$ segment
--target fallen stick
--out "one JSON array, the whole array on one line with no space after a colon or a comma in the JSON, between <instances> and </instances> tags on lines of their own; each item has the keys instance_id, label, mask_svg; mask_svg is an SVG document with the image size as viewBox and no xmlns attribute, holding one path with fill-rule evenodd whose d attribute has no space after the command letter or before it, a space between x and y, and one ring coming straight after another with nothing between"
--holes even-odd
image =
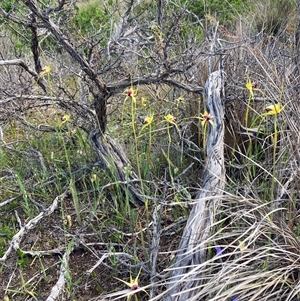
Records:
<instances>
[{"instance_id":1,"label":"fallen stick","mask_svg":"<svg viewBox=\"0 0 300 301\"><path fill-rule=\"evenodd\" d=\"M57 208L60 201L67 195L68 191L65 191L65 192L55 198L50 206L44 211L40 212L40 214L35 217L28 222L23 226L21 226L20 230L13 237L10 243L8 248L4 254L0 259L0 263L6 260L13 250L15 250L15 251L20 248L20 243L24 236L33 228L38 224L40 220L49 215L53 213L56 208Z\"/></svg>"}]
</instances>

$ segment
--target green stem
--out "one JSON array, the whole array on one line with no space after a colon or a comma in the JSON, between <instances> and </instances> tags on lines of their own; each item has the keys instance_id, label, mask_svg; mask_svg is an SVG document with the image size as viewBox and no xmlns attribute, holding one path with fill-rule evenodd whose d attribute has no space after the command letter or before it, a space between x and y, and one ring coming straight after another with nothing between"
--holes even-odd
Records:
<instances>
[{"instance_id":1,"label":"green stem","mask_svg":"<svg viewBox=\"0 0 300 301\"><path fill-rule=\"evenodd\" d=\"M168 124L167 126L168 140L167 157L169 173L171 180L173 186L174 182L173 184L173 178L172 165L170 157L170 153L171 145L172 140L170 132L170 125Z\"/></svg>"}]
</instances>

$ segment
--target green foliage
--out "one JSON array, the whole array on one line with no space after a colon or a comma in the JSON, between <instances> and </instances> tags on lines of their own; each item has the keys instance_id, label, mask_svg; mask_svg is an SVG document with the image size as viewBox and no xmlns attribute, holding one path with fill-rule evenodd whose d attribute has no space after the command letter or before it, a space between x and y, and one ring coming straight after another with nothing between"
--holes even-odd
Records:
<instances>
[{"instance_id":1,"label":"green foliage","mask_svg":"<svg viewBox=\"0 0 300 301\"><path fill-rule=\"evenodd\" d=\"M190 1L187 8L194 13L200 18L204 18L206 14L214 16L222 23L227 23L233 19L236 15L244 9L244 6L247 2L247 0L226 0L228 1L220 0L197 0L195 1Z\"/></svg>"},{"instance_id":2,"label":"green foliage","mask_svg":"<svg viewBox=\"0 0 300 301\"><path fill-rule=\"evenodd\" d=\"M9 19L0 15L0 21L2 33L2 38L5 42L5 49L9 49L9 55L6 59L20 57L26 54L30 51L30 45L28 42L31 36L31 31L22 25L18 24L19 23L10 22ZM14 13L17 15L21 15L26 13L26 9L22 3L14 4L17 2L13 1L5 0L4 4L0 4L1 8L10 13Z\"/></svg>"},{"instance_id":3,"label":"green foliage","mask_svg":"<svg viewBox=\"0 0 300 301\"><path fill-rule=\"evenodd\" d=\"M7 242L12 238L15 232L10 221L3 220L0 224L0 256L2 256L3 255L5 251L7 246Z\"/></svg>"},{"instance_id":4,"label":"green foliage","mask_svg":"<svg viewBox=\"0 0 300 301\"><path fill-rule=\"evenodd\" d=\"M25 253L19 248L16 251L16 252L18 256L17 260L17 264L22 267L25 267L28 261L28 259Z\"/></svg>"},{"instance_id":5,"label":"green foliage","mask_svg":"<svg viewBox=\"0 0 300 301\"><path fill-rule=\"evenodd\" d=\"M82 3L78 4L76 13L73 21L77 28L80 30L81 34L89 34L94 33L100 30L100 29L108 30L110 25L109 21L111 16L110 15L106 8L102 7L99 1L92 0L86 3Z\"/></svg>"},{"instance_id":6,"label":"green foliage","mask_svg":"<svg viewBox=\"0 0 300 301\"><path fill-rule=\"evenodd\" d=\"M2 8L7 12L8 12L12 9L16 2L15 0L3 0L1 4L1 8Z\"/></svg>"}]
</instances>

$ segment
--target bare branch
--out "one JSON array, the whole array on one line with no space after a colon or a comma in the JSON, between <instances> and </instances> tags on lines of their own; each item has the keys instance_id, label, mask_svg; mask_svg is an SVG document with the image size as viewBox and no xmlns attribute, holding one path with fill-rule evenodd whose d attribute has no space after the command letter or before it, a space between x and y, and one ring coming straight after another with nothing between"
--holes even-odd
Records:
<instances>
[{"instance_id":1,"label":"bare branch","mask_svg":"<svg viewBox=\"0 0 300 301\"><path fill-rule=\"evenodd\" d=\"M32 14L32 21L31 30L32 34L31 43L31 49L33 56L35 65L35 69L38 75L42 70L42 68L40 60L39 49L39 43L38 38L37 27L33 25L36 24L36 18L34 14Z\"/></svg>"},{"instance_id":2,"label":"bare branch","mask_svg":"<svg viewBox=\"0 0 300 301\"><path fill-rule=\"evenodd\" d=\"M9 65L18 65L20 66L37 80L38 85L42 88L45 93L47 90L46 85L43 79L44 78L39 78L38 73L33 70L21 59L14 59L12 60L1 60L0 62L0 66Z\"/></svg>"},{"instance_id":3,"label":"bare branch","mask_svg":"<svg viewBox=\"0 0 300 301\"><path fill-rule=\"evenodd\" d=\"M9 65L18 65L22 67L30 74L35 77L39 76L38 75L34 70L30 69L24 61L25 60L19 59L15 59L11 60L1 60L0 62L0 66Z\"/></svg>"},{"instance_id":4,"label":"bare branch","mask_svg":"<svg viewBox=\"0 0 300 301\"><path fill-rule=\"evenodd\" d=\"M57 40L71 56L73 58L79 63L82 68L93 81L97 84L98 88L102 91L106 91L105 84L101 80L96 78L96 74L95 72L85 58L77 51L75 49L70 43L68 38L64 35L56 24L52 21L48 15L40 10L37 6L34 1L30 0L24 0L25 5L41 20L42 20L46 27L50 30Z\"/></svg>"},{"instance_id":5,"label":"bare branch","mask_svg":"<svg viewBox=\"0 0 300 301\"><path fill-rule=\"evenodd\" d=\"M69 272L69 261L70 255L73 250L74 245L72 246L67 248L61 260L60 272L59 277L55 285L52 287L50 295L47 297L46 301L53 301L58 300L59 296L63 293L66 281L67 275Z\"/></svg>"},{"instance_id":6,"label":"bare branch","mask_svg":"<svg viewBox=\"0 0 300 301\"><path fill-rule=\"evenodd\" d=\"M30 230L36 226L40 221L40 220L54 212L54 211L58 206L60 201L67 195L68 191L65 191L65 192L55 198L50 206L44 211L32 219L27 222L18 232L18 233L14 235L10 243L8 248L4 254L0 259L0 262L6 261L6 260L13 250L17 250L19 247L21 241L28 232Z\"/></svg>"}]
</instances>

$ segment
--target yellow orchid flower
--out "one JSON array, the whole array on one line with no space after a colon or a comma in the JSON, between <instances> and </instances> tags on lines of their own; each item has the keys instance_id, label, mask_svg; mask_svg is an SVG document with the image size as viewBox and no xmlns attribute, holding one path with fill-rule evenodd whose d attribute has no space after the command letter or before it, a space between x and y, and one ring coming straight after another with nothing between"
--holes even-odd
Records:
<instances>
[{"instance_id":1,"label":"yellow orchid flower","mask_svg":"<svg viewBox=\"0 0 300 301\"><path fill-rule=\"evenodd\" d=\"M135 279L133 279L131 273L130 276L130 280L131 281L127 282L119 278L115 277L114 278L120 281L128 286L131 290L135 290L139 288L138 281L139 276L140 272L139 273Z\"/></svg>"},{"instance_id":2,"label":"yellow orchid flower","mask_svg":"<svg viewBox=\"0 0 300 301\"><path fill-rule=\"evenodd\" d=\"M46 74L50 73L51 69L52 68L48 65L46 66L45 66L39 74L39 77L44 76L42 75Z\"/></svg>"},{"instance_id":3,"label":"yellow orchid flower","mask_svg":"<svg viewBox=\"0 0 300 301\"><path fill-rule=\"evenodd\" d=\"M164 115L165 121L167 121L168 123L175 124L176 120L176 117L172 116L174 115L169 114L165 116Z\"/></svg>"},{"instance_id":4,"label":"yellow orchid flower","mask_svg":"<svg viewBox=\"0 0 300 301\"><path fill-rule=\"evenodd\" d=\"M180 103L181 102L185 101L184 100L183 96L179 96L176 100L176 102Z\"/></svg>"},{"instance_id":5,"label":"yellow orchid flower","mask_svg":"<svg viewBox=\"0 0 300 301\"><path fill-rule=\"evenodd\" d=\"M164 121L174 126L175 126L175 127L179 134L180 136L180 131L177 124L176 125L177 118L174 116L170 114L168 114L164 116L165 121L164 119ZM169 126L168 129L168 136L170 142L171 140L171 136L169 130Z\"/></svg>"},{"instance_id":6,"label":"yellow orchid flower","mask_svg":"<svg viewBox=\"0 0 300 301\"><path fill-rule=\"evenodd\" d=\"M131 88L129 88L125 90L125 94L126 93L128 97L131 97L135 95L133 94L135 94L133 89Z\"/></svg>"},{"instance_id":7,"label":"yellow orchid flower","mask_svg":"<svg viewBox=\"0 0 300 301\"><path fill-rule=\"evenodd\" d=\"M150 125L153 121L154 118L152 114L151 116L149 116L145 117L144 122L145 125Z\"/></svg>"},{"instance_id":8,"label":"yellow orchid flower","mask_svg":"<svg viewBox=\"0 0 300 301\"><path fill-rule=\"evenodd\" d=\"M131 87L129 88L124 91L126 95L126 97L124 101L124 104L128 98L132 100L135 104L136 102L136 96L138 91L137 89L135 90L134 91L133 87Z\"/></svg>"},{"instance_id":9,"label":"yellow orchid flower","mask_svg":"<svg viewBox=\"0 0 300 301\"><path fill-rule=\"evenodd\" d=\"M130 97L134 98L138 93L138 89L135 89L132 87L128 88L123 92L127 95L127 99L128 97L132 98Z\"/></svg>"},{"instance_id":10,"label":"yellow orchid flower","mask_svg":"<svg viewBox=\"0 0 300 301\"><path fill-rule=\"evenodd\" d=\"M94 173L92 174L90 179L92 183L96 181L97 179L97 175Z\"/></svg>"},{"instance_id":11,"label":"yellow orchid flower","mask_svg":"<svg viewBox=\"0 0 300 301\"><path fill-rule=\"evenodd\" d=\"M202 127L204 128L207 124L208 123L212 125L213 127L214 123L212 119L213 117L205 110L203 114L202 113L200 119L202 120L201 123Z\"/></svg>"},{"instance_id":12,"label":"yellow orchid flower","mask_svg":"<svg viewBox=\"0 0 300 301\"><path fill-rule=\"evenodd\" d=\"M206 145L206 130L208 122L212 127L214 124L213 119L212 121L213 116L205 110L204 111L203 115L201 112L199 119L201 120L201 125L203 129L203 149L205 149Z\"/></svg>"},{"instance_id":13,"label":"yellow orchid flower","mask_svg":"<svg viewBox=\"0 0 300 301\"><path fill-rule=\"evenodd\" d=\"M130 278L129 282L127 282L119 278L115 277L114 278L120 281L126 285L131 289L129 290L136 291L134 290L141 289L143 291L147 294L148 294L145 290L140 288L138 282L139 277L141 270L141 268L136 278L134 279L133 279L131 274L130 273ZM131 294L130 293L127 297L127 300L130 300L131 296ZM137 298L136 299L137 301Z\"/></svg>"},{"instance_id":14,"label":"yellow orchid flower","mask_svg":"<svg viewBox=\"0 0 300 301\"><path fill-rule=\"evenodd\" d=\"M248 90L252 98L254 98L253 87L253 85L249 78L248 78L246 82L246 87Z\"/></svg>"},{"instance_id":15,"label":"yellow orchid flower","mask_svg":"<svg viewBox=\"0 0 300 301\"><path fill-rule=\"evenodd\" d=\"M70 119L70 115L66 115L68 114L64 115L61 119L62 120L61 124L68 122Z\"/></svg>"},{"instance_id":16,"label":"yellow orchid flower","mask_svg":"<svg viewBox=\"0 0 300 301\"><path fill-rule=\"evenodd\" d=\"M153 115L149 115L151 116L146 116L144 119L143 125L141 129L141 131L147 127L152 124L154 117Z\"/></svg>"},{"instance_id":17,"label":"yellow orchid flower","mask_svg":"<svg viewBox=\"0 0 300 301\"><path fill-rule=\"evenodd\" d=\"M280 104L281 103L277 103L275 104L269 105L265 107L266 113L262 114L263 116L272 115L276 115L281 112L284 108L285 107Z\"/></svg>"}]
</instances>

